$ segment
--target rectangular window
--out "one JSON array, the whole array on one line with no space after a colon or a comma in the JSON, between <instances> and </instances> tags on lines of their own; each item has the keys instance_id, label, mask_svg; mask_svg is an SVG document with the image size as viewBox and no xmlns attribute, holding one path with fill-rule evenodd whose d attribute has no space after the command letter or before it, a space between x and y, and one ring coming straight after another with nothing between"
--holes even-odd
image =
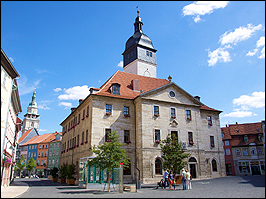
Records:
<instances>
[{"instance_id":1,"label":"rectangular window","mask_svg":"<svg viewBox=\"0 0 266 199\"><path fill-rule=\"evenodd\" d=\"M130 131L128 130L124 130L124 142L126 142L130 141Z\"/></svg>"},{"instance_id":2,"label":"rectangular window","mask_svg":"<svg viewBox=\"0 0 266 199\"><path fill-rule=\"evenodd\" d=\"M150 52L150 57L152 57L152 52Z\"/></svg>"},{"instance_id":3,"label":"rectangular window","mask_svg":"<svg viewBox=\"0 0 266 199\"><path fill-rule=\"evenodd\" d=\"M212 117L211 116L207 116L208 125L212 126Z\"/></svg>"},{"instance_id":4,"label":"rectangular window","mask_svg":"<svg viewBox=\"0 0 266 199\"><path fill-rule=\"evenodd\" d=\"M44 152L42 152L42 158L44 156Z\"/></svg>"},{"instance_id":5,"label":"rectangular window","mask_svg":"<svg viewBox=\"0 0 266 199\"><path fill-rule=\"evenodd\" d=\"M40 153L39 151L38 157L40 157Z\"/></svg>"},{"instance_id":6,"label":"rectangular window","mask_svg":"<svg viewBox=\"0 0 266 199\"><path fill-rule=\"evenodd\" d=\"M105 129L105 142L109 142L110 140L109 139L109 135L107 134L111 133L111 129Z\"/></svg>"},{"instance_id":7,"label":"rectangular window","mask_svg":"<svg viewBox=\"0 0 266 199\"><path fill-rule=\"evenodd\" d=\"M251 155L256 155L256 148L255 147L251 147L250 150Z\"/></svg>"},{"instance_id":8,"label":"rectangular window","mask_svg":"<svg viewBox=\"0 0 266 199\"><path fill-rule=\"evenodd\" d=\"M39 159L37 164L39 167L40 161Z\"/></svg>"},{"instance_id":9,"label":"rectangular window","mask_svg":"<svg viewBox=\"0 0 266 199\"><path fill-rule=\"evenodd\" d=\"M230 149L226 149L226 155L231 155L231 153Z\"/></svg>"},{"instance_id":10,"label":"rectangular window","mask_svg":"<svg viewBox=\"0 0 266 199\"><path fill-rule=\"evenodd\" d=\"M37 145L35 145L35 149L37 149Z\"/></svg>"},{"instance_id":11,"label":"rectangular window","mask_svg":"<svg viewBox=\"0 0 266 199\"><path fill-rule=\"evenodd\" d=\"M86 130L86 141L88 141L88 130Z\"/></svg>"},{"instance_id":12,"label":"rectangular window","mask_svg":"<svg viewBox=\"0 0 266 199\"><path fill-rule=\"evenodd\" d=\"M124 107L124 116L129 116L129 107Z\"/></svg>"},{"instance_id":13,"label":"rectangular window","mask_svg":"<svg viewBox=\"0 0 266 199\"><path fill-rule=\"evenodd\" d=\"M36 157L36 151L34 154L34 157Z\"/></svg>"},{"instance_id":14,"label":"rectangular window","mask_svg":"<svg viewBox=\"0 0 266 199\"><path fill-rule=\"evenodd\" d=\"M160 130L156 129L155 132L155 141L160 140Z\"/></svg>"},{"instance_id":15,"label":"rectangular window","mask_svg":"<svg viewBox=\"0 0 266 199\"><path fill-rule=\"evenodd\" d=\"M176 118L175 108L171 108L171 118Z\"/></svg>"},{"instance_id":16,"label":"rectangular window","mask_svg":"<svg viewBox=\"0 0 266 199\"><path fill-rule=\"evenodd\" d=\"M186 115L187 119L191 120L191 110L186 110Z\"/></svg>"},{"instance_id":17,"label":"rectangular window","mask_svg":"<svg viewBox=\"0 0 266 199\"><path fill-rule=\"evenodd\" d=\"M47 151L45 151L45 157L47 157Z\"/></svg>"},{"instance_id":18,"label":"rectangular window","mask_svg":"<svg viewBox=\"0 0 266 199\"><path fill-rule=\"evenodd\" d=\"M188 138L189 144L193 144L192 145L194 144L193 139L193 132L188 132Z\"/></svg>"},{"instance_id":19,"label":"rectangular window","mask_svg":"<svg viewBox=\"0 0 266 199\"><path fill-rule=\"evenodd\" d=\"M245 135L244 137L244 141L247 142L248 142L248 136Z\"/></svg>"},{"instance_id":20,"label":"rectangular window","mask_svg":"<svg viewBox=\"0 0 266 199\"><path fill-rule=\"evenodd\" d=\"M146 55L149 56L149 51L146 51Z\"/></svg>"},{"instance_id":21,"label":"rectangular window","mask_svg":"<svg viewBox=\"0 0 266 199\"><path fill-rule=\"evenodd\" d=\"M41 160L41 166L43 166L43 160Z\"/></svg>"},{"instance_id":22,"label":"rectangular window","mask_svg":"<svg viewBox=\"0 0 266 199\"><path fill-rule=\"evenodd\" d=\"M174 136L175 138L174 142L175 141L178 141L178 132L176 131L171 131L171 138L173 139Z\"/></svg>"},{"instance_id":23,"label":"rectangular window","mask_svg":"<svg viewBox=\"0 0 266 199\"><path fill-rule=\"evenodd\" d=\"M258 136L258 140L261 141L263 141L262 136L260 133Z\"/></svg>"},{"instance_id":24,"label":"rectangular window","mask_svg":"<svg viewBox=\"0 0 266 199\"><path fill-rule=\"evenodd\" d=\"M214 138L214 136L210 136L210 143L211 147L215 147Z\"/></svg>"},{"instance_id":25,"label":"rectangular window","mask_svg":"<svg viewBox=\"0 0 266 199\"><path fill-rule=\"evenodd\" d=\"M159 116L159 106L154 106L154 116Z\"/></svg>"},{"instance_id":26,"label":"rectangular window","mask_svg":"<svg viewBox=\"0 0 266 199\"><path fill-rule=\"evenodd\" d=\"M30 157L30 153L31 154L29 151L28 157Z\"/></svg>"},{"instance_id":27,"label":"rectangular window","mask_svg":"<svg viewBox=\"0 0 266 199\"><path fill-rule=\"evenodd\" d=\"M87 115L86 116L90 115L89 114L89 106L87 106Z\"/></svg>"},{"instance_id":28,"label":"rectangular window","mask_svg":"<svg viewBox=\"0 0 266 199\"><path fill-rule=\"evenodd\" d=\"M239 149L234 150L236 151L236 156L241 156L241 150Z\"/></svg>"},{"instance_id":29,"label":"rectangular window","mask_svg":"<svg viewBox=\"0 0 266 199\"><path fill-rule=\"evenodd\" d=\"M106 113L111 113L112 111L112 105L108 104L106 104Z\"/></svg>"},{"instance_id":30,"label":"rectangular window","mask_svg":"<svg viewBox=\"0 0 266 199\"><path fill-rule=\"evenodd\" d=\"M258 155L262 155L263 154L263 150L260 146L258 149Z\"/></svg>"},{"instance_id":31,"label":"rectangular window","mask_svg":"<svg viewBox=\"0 0 266 199\"><path fill-rule=\"evenodd\" d=\"M29 149L31 149L31 146L29 146Z\"/></svg>"},{"instance_id":32,"label":"rectangular window","mask_svg":"<svg viewBox=\"0 0 266 199\"><path fill-rule=\"evenodd\" d=\"M245 148L243 150L243 155L247 155L246 156L248 155L248 150L249 149Z\"/></svg>"},{"instance_id":33,"label":"rectangular window","mask_svg":"<svg viewBox=\"0 0 266 199\"><path fill-rule=\"evenodd\" d=\"M229 146L229 141L225 141L225 146Z\"/></svg>"},{"instance_id":34,"label":"rectangular window","mask_svg":"<svg viewBox=\"0 0 266 199\"><path fill-rule=\"evenodd\" d=\"M84 132L82 132L82 144L84 141Z\"/></svg>"},{"instance_id":35,"label":"rectangular window","mask_svg":"<svg viewBox=\"0 0 266 199\"><path fill-rule=\"evenodd\" d=\"M56 154L58 157L59 152L58 149Z\"/></svg>"},{"instance_id":36,"label":"rectangular window","mask_svg":"<svg viewBox=\"0 0 266 199\"><path fill-rule=\"evenodd\" d=\"M39 149L41 149L41 145L39 145Z\"/></svg>"}]
</instances>

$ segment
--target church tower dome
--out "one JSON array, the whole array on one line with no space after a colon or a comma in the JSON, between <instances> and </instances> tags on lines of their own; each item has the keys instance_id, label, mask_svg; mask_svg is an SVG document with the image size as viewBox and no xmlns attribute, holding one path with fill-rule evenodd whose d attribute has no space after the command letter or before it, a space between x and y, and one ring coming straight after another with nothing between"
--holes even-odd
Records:
<instances>
[{"instance_id":1,"label":"church tower dome","mask_svg":"<svg viewBox=\"0 0 266 199\"><path fill-rule=\"evenodd\" d=\"M155 77L156 79L156 69L157 65L156 60L156 51L157 51L153 46L151 39L146 35L144 34L142 29L143 23L140 16L139 17L139 12L138 10L138 15L135 20L134 27L134 34L127 41L125 47L125 51L121 54L123 55L124 71L130 73L144 76Z\"/></svg>"}]
</instances>

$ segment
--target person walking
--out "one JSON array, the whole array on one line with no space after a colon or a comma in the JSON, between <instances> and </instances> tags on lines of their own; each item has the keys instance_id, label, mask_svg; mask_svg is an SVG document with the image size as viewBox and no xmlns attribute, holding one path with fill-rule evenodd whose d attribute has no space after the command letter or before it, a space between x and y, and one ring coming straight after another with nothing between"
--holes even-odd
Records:
<instances>
[{"instance_id":1,"label":"person walking","mask_svg":"<svg viewBox=\"0 0 266 199\"><path fill-rule=\"evenodd\" d=\"M187 189L192 189L191 182L191 175L189 171L188 170L184 170L186 171L186 177L187 181L186 179L187 183Z\"/></svg>"},{"instance_id":2,"label":"person walking","mask_svg":"<svg viewBox=\"0 0 266 199\"><path fill-rule=\"evenodd\" d=\"M169 174L167 170L165 170L164 174L164 178L165 182L164 185L164 189L166 189L166 183L168 187L169 185L168 178L168 174Z\"/></svg>"},{"instance_id":3,"label":"person walking","mask_svg":"<svg viewBox=\"0 0 266 199\"><path fill-rule=\"evenodd\" d=\"M184 168L180 171L182 171L181 174L182 178L183 190L186 190L187 189L186 184L186 173Z\"/></svg>"},{"instance_id":4,"label":"person walking","mask_svg":"<svg viewBox=\"0 0 266 199\"><path fill-rule=\"evenodd\" d=\"M170 177L168 177L169 183L169 189L172 189L173 179L172 171L171 170L168 176Z\"/></svg>"}]
</instances>

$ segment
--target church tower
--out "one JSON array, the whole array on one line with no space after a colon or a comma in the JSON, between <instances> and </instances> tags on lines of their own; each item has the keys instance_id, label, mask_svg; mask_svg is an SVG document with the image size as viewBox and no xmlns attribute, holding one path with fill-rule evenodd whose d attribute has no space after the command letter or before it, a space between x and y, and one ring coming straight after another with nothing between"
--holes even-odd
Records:
<instances>
[{"instance_id":1,"label":"church tower","mask_svg":"<svg viewBox=\"0 0 266 199\"><path fill-rule=\"evenodd\" d=\"M125 50L122 54L123 55L124 71L124 72L145 76L157 78L156 71L157 64L156 59L156 51L157 51L153 46L151 39L146 35L143 33L142 29L143 23L139 15L139 11L137 11L138 15L135 20L134 27L135 30L134 35L129 38L126 43Z\"/></svg>"},{"instance_id":2,"label":"church tower","mask_svg":"<svg viewBox=\"0 0 266 199\"><path fill-rule=\"evenodd\" d=\"M34 90L32 98L32 100L29 104L28 109L27 107L27 112L24 116L23 124L22 135L28 130L32 128L35 128L38 132L39 122L39 114L37 114L38 109L36 101L36 91Z\"/></svg>"}]
</instances>

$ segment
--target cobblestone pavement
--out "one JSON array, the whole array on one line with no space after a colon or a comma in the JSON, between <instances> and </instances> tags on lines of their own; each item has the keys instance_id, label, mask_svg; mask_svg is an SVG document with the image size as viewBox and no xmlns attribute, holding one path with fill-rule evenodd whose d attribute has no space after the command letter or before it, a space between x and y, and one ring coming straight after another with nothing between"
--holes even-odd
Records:
<instances>
[{"instance_id":1,"label":"cobblestone pavement","mask_svg":"<svg viewBox=\"0 0 266 199\"><path fill-rule=\"evenodd\" d=\"M178 185L177 190L173 190L158 188L157 190L155 184L146 185L142 184L140 189L135 192L128 192L118 193L118 185L114 190L112 187L111 192L103 191L103 189L96 189L92 190L88 189L82 189L72 185L62 184L45 179L14 179L17 181L22 181L30 186L25 193L18 196L20 198L100 198L170 198L265 198L265 175L258 176L231 176L201 180L192 180L192 190L182 190L182 185ZM12 188L11 184L10 188Z\"/></svg>"}]
</instances>

